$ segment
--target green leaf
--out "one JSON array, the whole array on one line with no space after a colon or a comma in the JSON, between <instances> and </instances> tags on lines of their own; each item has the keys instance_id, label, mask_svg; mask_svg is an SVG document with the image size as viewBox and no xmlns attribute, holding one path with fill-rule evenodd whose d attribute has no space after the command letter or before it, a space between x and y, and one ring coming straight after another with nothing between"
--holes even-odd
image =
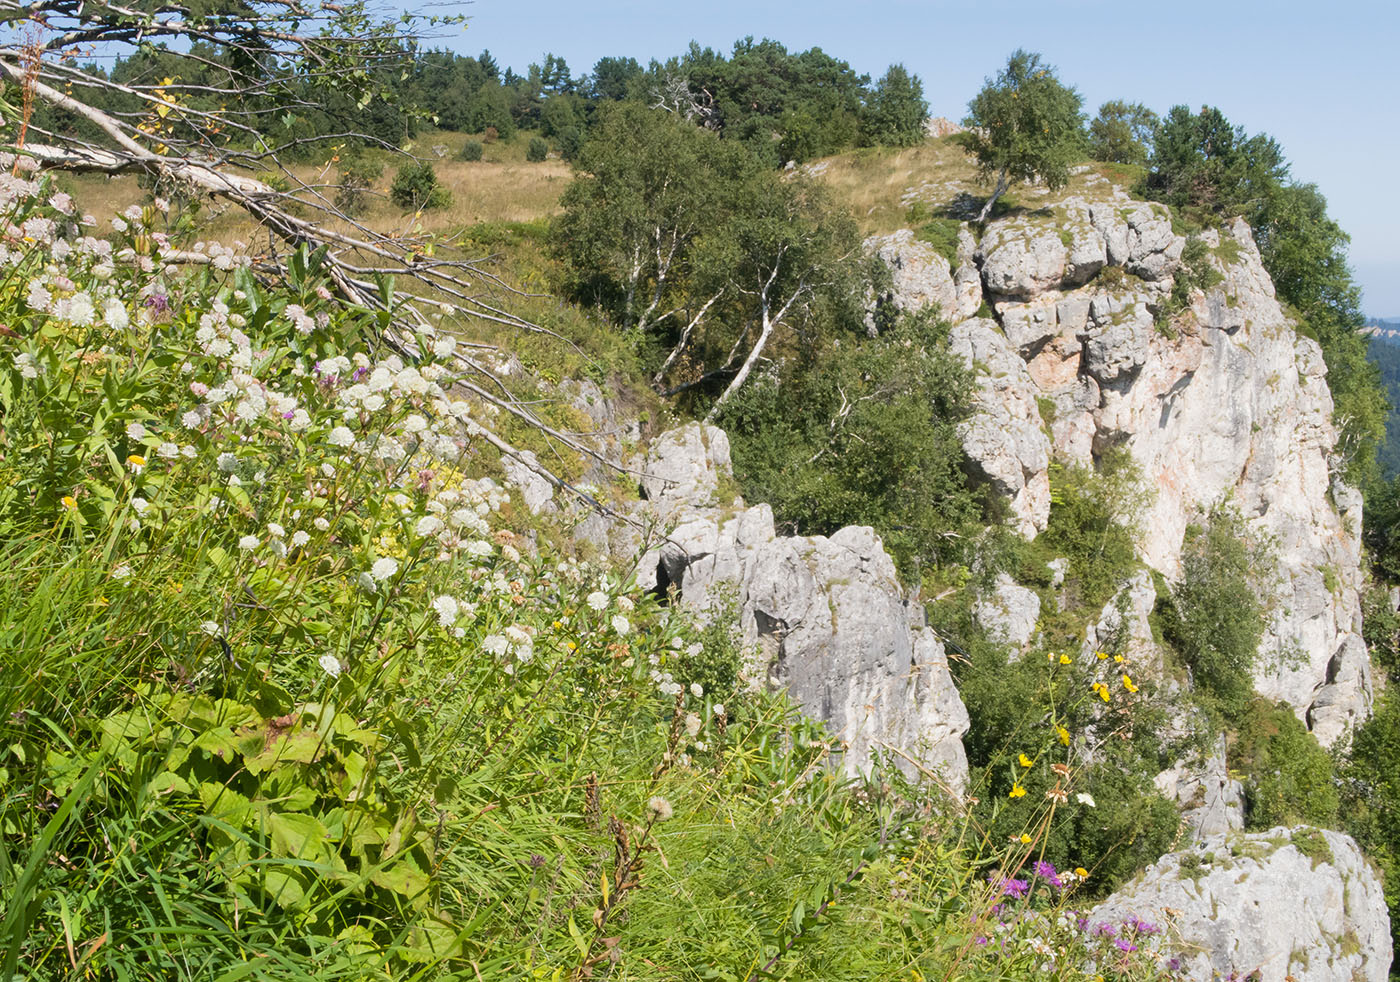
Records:
<instances>
[{"instance_id":1,"label":"green leaf","mask_svg":"<svg viewBox=\"0 0 1400 982\"><path fill-rule=\"evenodd\" d=\"M278 856L313 861L324 857L329 835L323 824L314 816L301 813L270 813L267 817L267 827L270 834L272 854Z\"/></svg>"}]
</instances>

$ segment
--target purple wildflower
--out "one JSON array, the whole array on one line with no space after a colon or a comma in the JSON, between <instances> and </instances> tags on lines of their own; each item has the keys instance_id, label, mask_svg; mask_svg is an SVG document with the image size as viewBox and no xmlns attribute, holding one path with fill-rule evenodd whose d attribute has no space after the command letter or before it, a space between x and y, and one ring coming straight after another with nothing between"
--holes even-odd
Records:
<instances>
[{"instance_id":1,"label":"purple wildflower","mask_svg":"<svg viewBox=\"0 0 1400 982\"><path fill-rule=\"evenodd\" d=\"M1063 887L1063 882L1058 875L1054 866L1050 863L1046 861L1041 860L1035 862L1033 866L1033 870L1036 876L1044 880L1053 887L1058 889Z\"/></svg>"},{"instance_id":2,"label":"purple wildflower","mask_svg":"<svg viewBox=\"0 0 1400 982\"><path fill-rule=\"evenodd\" d=\"M1138 935L1155 935L1160 933L1160 928L1153 923L1144 921L1134 916L1130 921L1125 922L1125 927L1130 927L1133 932Z\"/></svg>"},{"instance_id":3,"label":"purple wildflower","mask_svg":"<svg viewBox=\"0 0 1400 982\"><path fill-rule=\"evenodd\" d=\"M1113 938L1117 936L1117 931L1112 925L1106 922L1099 922L1095 927L1092 933L1094 937L1109 938Z\"/></svg>"},{"instance_id":4,"label":"purple wildflower","mask_svg":"<svg viewBox=\"0 0 1400 982\"><path fill-rule=\"evenodd\" d=\"M1115 945L1122 951L1127 952L1133 952L1138 950L1137 946L1126 939L1122 938L1115 941Z\"/></svg>"}]
</instances>

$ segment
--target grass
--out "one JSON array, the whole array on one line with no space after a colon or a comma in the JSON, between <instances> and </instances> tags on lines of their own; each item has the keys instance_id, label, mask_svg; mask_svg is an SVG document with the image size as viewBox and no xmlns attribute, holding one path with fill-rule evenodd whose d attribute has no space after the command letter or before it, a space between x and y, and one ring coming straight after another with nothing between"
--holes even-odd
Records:
<instances>
[{"instance_id":1,"label":"grass","mask_svg":"<svg viewBox=\"0 0 1400 982\"><path fill-rule=\"evenodd\" d=\"M366 225L384 234L407 234L414 230L438 236L452 236L466 226L482 223L535 221L556 213L559 197L573 174L568 164L556 158L532 164L524 161L526 136L485 144L482 162L466 162L458 156L463 143L481 136L443 132L422 133L401 155L379 150L365 151L364 162L384 167L369 192L367 208L360 217ZM397 168L410 160L409 154L432 163L440 183L452 194L452 205L415 216L389 202L388 189ZM65 176L62 183L104 227L114 215L145 200L145 191L132 176L109 178L98 175ZM265 237L240 209L224 206L208 209L202 236L227 243L237 240L253 243ZM295 182L324 189L322 193L333 198L341 162L329 154L321 160L289 165L286 169ZM260 174L262 178L287 175ZM440 157L433 148L443 149Z\"/></svg>"}]
</instances>

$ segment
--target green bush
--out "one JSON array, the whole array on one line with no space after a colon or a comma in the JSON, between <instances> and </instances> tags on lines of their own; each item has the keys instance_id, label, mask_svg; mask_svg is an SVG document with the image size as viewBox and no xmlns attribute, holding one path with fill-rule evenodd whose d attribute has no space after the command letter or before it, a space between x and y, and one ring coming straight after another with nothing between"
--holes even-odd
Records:
<instances>
[{"instance_id":1,"label":"green bush","mask_svg":"<svg viewBox=\"0 0 1400 982\"><path fill-rule=\"evenodd\" d=\"M1181 575L1160 613L1165 638L1190 667L1197 693L1232 722L1243 720L1253 695L1253 670L1264 629L1268 598L1274 589L1275 558L1272 548L1250 529L1238 513L1224 505L1211 512L1205 525L1189 526L1183 547Z\"/></svg>"},{"instance_id":2,"label":"green bush","mask_svg":"<svg viewBox=\"0 0 1400 982\"><path fill-rule=\"evenodd\" d=\"M828 534L851 524L874 525L904 573L915 579L920 568L968 559L966 533L981 522L981 497L970 488L962 467L963 455L956 428L967 412L971 383L967 373L946 348L946 326L926 313L903 318L894 329L874 339L846 339L821 349L784 377L769 377L750 385L726 406L719 420L729 433L737 477L748 500L770 502L778 521L805 533Z\"/></svg>"},{"instance_id":3,"label":"green bush","mask_svg":"<svg viewBox=\"0 0 1400 982\"><path fill-rule=\"evenodd\" d=\"M1039 539L1046 553L1070 560L1063 591L1062 608L1094 617L1137 566L1135 542L1140 516L1151 500L1144 488L1140 470L1126 449L1112 448L1100 456L1094 468L1051 463L1051 509L1046 531Z\"/></svg>"},{"instance_id":4,"label":"green bush","mask_svg":"<svg viewBox=\"0 0 1400 982\"><path fill-rule=\"evenodd\" d=\"M451 202L450 192L439 183L434 168L427 162L406 164L398 170L390 188L390 198L398 207L415 211L448 207Z\"/></svg>"},{"instance_id":5,"label":"green bush","mask_svg":"<svg viewBox=\"0 0 1400 982\"><path fill-rule=\"evenodd\" d=\"M467 140L463 145L459 155L462 160L470 162L482 161L484 152L484 146L481 141L473 140Z\"/></svg>"},{"instance_id":6,"label":"green bush","mask_svg":"<svg viewBox=\"0 0 1400 982\"><path fill-rule=\"evenodd\" d=\"M1160 735L1168 718L1158 690L1144 679L1134 682L1139 691L1130 691L1122 680L1134 667L1114 660L1112 645L1106 659L1072 657L1068 665L1061 663L1062 648L1034 651L1009 663L1005 649L976 639L976 632L967 625L956 636L970 638L965 656L951 662L972 724L964 740L969 760L975 819L994 842L1014 837L1050 790L1067 782L1050 765L1066 753L1073 762L1073 793L1056 806L1055 821L1043 837L1044 857L1060 868L1080 866L1091 869L1095 890L1110 891L1172 848L1180 818L1177 808L1154 788L1151 777L1178 757L1191 753L1191 741L1164 742ZM1076 758L1086 733L1115 732L1118 737L1098 743L1092 764ZM1105 685L1110 701L1104 702L1093 685ZM1021 753L1033 763L1023 767ZM1025 795L1012 796L1019 786Z\"/></svg>"},{"instance_id":7,"label":"green bush","mask_svg":"<svg viewBox=\"0 0 1400 982\"><path fill-rule=\"evenodd\" d=\"M527 146L526 155L526 160L530 162L542 162L547 159L548 151L548 145L545 140L537 136L533 136L530 140Z\"/></svg>"},{"instance_id":8,"label":"green bush","mask_svg":"<svg viewBox=\"0 0 1400 982\"><path fill-rule=\"evenodd\" d=\"M1282 825L1311 824L1329 828L1336 826L1340 798L1334 780L1332 759L1286 704L1272 705L1261 697L1250 702L1228 749L1232 767L1245 774L1247 828L1260 830Z\"/></svg>"},{"instance_id":9,"label":"green bush","mask_svg":"<svg viewBox=\"0 0 1400 982\"><path fill-rule=\"evenodd\" d=\"M1383 873L1383 888L1389 909L1392 940L1400 948L1400 769L1395 766L1400 757L1400 701L1393 686L1377 699L1373 716L1354 733L1347 762L1341 772L1340 790L1341 800L1340 814L1342 827L1358 841L1368 858L1380 866Z\"/></svg>"}]
</instances>

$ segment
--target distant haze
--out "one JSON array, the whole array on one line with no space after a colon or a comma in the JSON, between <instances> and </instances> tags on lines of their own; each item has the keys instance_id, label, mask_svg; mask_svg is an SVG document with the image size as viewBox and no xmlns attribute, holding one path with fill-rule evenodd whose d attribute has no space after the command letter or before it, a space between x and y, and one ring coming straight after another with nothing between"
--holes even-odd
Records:
<instances>
[{"instance_id":1,"label":"distant haze","mask_svg":"<svg viewBox=\"0 0 1400 982\"><path fill-rule=\"evenodd\" d=\"M1091 115L1103 101L1115 98L1141 102L1161 113L1174 104L1213 104L1251 133L1266 131L1284 146L1295 179L1319 184L1333 215L1352 236L1351 260L1365 291L1364 310L1374 316L1400 316L1400 186L1394 178L1400 156L1400 63L1394 56L1400 36L1400 6L1389 2L1300 3L1289 0L1187 0L1147 8L1095 0L987 0L978 4L937 0L894 0L882 3L818 0L799 5L761 0L714 0L704 5L626 2L622 0L516 2L480 0L464 8L472 19L466 34L451 36L450 47L472 55L488 47L500 62L521 72L548 51L566 58L574 75L586 73L601 56L628 55L641 61L681 54L692 39L727 53L737 38L770 36L795 51L817 46L875 78L896 61L921 75L932 114L960 119L970 98L1017 46L1041 52L1082 95Z\"/></svg>"}]
</instances>

